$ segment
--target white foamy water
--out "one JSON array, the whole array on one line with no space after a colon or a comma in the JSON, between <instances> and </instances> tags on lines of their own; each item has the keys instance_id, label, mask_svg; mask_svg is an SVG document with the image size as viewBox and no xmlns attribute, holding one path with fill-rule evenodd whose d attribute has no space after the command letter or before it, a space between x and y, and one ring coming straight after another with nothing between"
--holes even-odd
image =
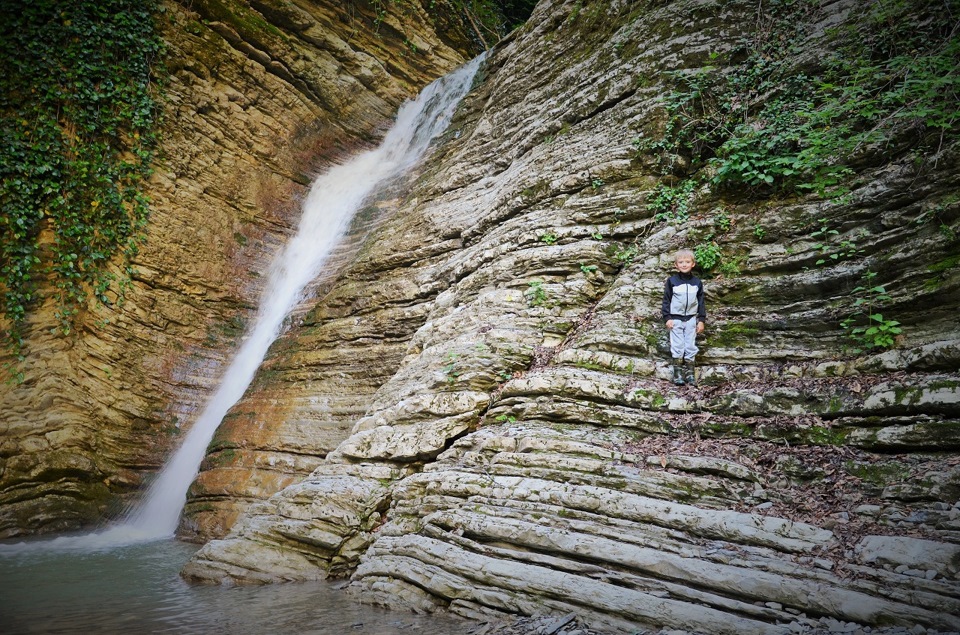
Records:
<instances>
[{"instance_id":1,"label":"white foamy water","mask_svg":"<svg viewBox=\"0 0 960 635\"><path fill-rule=\"evenodd\" d=\"M416 99L401 106L395 123L378 148L358 155L345 164L332 168L315 181L303 205L303 211L297 233L291 238L272 263L257 315L216 390L180 446L151 485L140 505L131 510L123 522L92 534L59 537L53 540L0 545L0 553L13 549L84 549L97 550L168 538L174 535L190 484L197 474L206 449L225 414L244 394L270 346L279 335L285 318L303 298L304 289L321 271L327 257L343 236L355 213L378 187L407 171L421 158L432 140L446 128L459 102L468 91L482 57L478 58L426 87Z\"/></svg>"}]
</instances>

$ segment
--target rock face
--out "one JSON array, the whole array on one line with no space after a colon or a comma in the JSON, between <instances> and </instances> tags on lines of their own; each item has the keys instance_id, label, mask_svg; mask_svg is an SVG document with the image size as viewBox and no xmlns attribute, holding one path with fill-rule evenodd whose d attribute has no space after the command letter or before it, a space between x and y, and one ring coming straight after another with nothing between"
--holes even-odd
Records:
<instances>
[{"instance_id":1,"label":"rock face","mask_svg":"<svg viewBox=\"0 0 960 635\"><path fill-rule=\"evenodd\" d=\"M651 206L665 178L651 153L638 152L637 138L656 138L666 126L662 103L674 72L704 72L756 25L757 2L589 2L544 0L527 25L495 49L451 129L419 172L372 204L291 329L272 349L256 381L219 430L186 507L185 535L212 537L183 571L191 581L255 583L350 576L350 589L365 601L422 611L448 611L481 621L519 615L576 613L584 627L617 633L662 628L713 633L849 632L886 626L960 631L960 327L958 323L958 147L952 137L925 155L893 147L884 161L860 161L846 197L744 196L702 187L693 194L686 222L659 219ZM360 98L317 98L330 75L310 75L285 39L240 34L211 2L201 22L183 9L170 7L184 54L179 95L208 121L247 121L251 127L194 129L171 176L157 178L165 213L133 294L114 330L91 332L66 352L51 340L27 380L3 405L17 417L4 433L4 489L9 509L35 520L60 496L86 510L123 476L131 486L159 460L161 441L134 454L130 446L155 438L160 422L188 416L214 378L216 364L256 295L257 279L243 282L247 263L260 263L290 226L290 203L303 183L287 139L299 129L318 169L333 154L357 148L426 71L396 53L379 99L384 109L345 130L341 147L323 132L336 125L324 105L360 103ZM658 306L674 250L720 231L735 255L721 274L707 279L710 320L699 358L699 386L672 385ZM891 350L854 354L839 323L866 272L876 272L903 332ZM187 82L219 82L227 67L252 74L262 98L284 105L245 120L238 98L200 102ZM830 48L832 30L861 5L845 1L820 3L796 57L801 66ZM304 13L323 23L316 7L251 3L256 13L313 43ZM169 246L219 242L238 253L210 261ZM825 234L856 256L821 264ZM428 57L437 71L457 57L437 42ZM208 48L243 64L209 61L189 70ZM251 151L265 128L276 154ZM308 114L324 123L316 132L295 128ZM94 429L92 410L118 425ZM232 144L235 152L219 159L215 149ZM64 503L48 524L64 523ZM265 172L251 180L240 165ZM74 368L54 364L65 352Z\"/></svg>"},{"instance_id":2,"label":"rock face","mask_svg":"<svg viewBox=\"0 0 960 635\"><path fill-rule=\"evenodd\" d=\"M541 2L529 23L491 53L482 82L465 101L450 133L406 190L383 204L385 215L353 260L292 332L274 349L257 384L230 417L219 442L242 444L242 416L290 429L307 416L344 422L363 408L350 433L307 477L250 506L225 537L207 543L183 571L189 580L259 582L350 576L350 587L364 601L422 611L448 610L475 619L574 611L588 627L617 633L659 627L713 633L852 632L864 625L960 630L960 436L960 328L957 321L958 164L954 141L920 158L903 154L858 168L845 198L828 202L815 196L737 198L703 187L692 200L688 222L658 220L650 204L664 177L633 142L663 129L668 73L703 69L713 53L732 49L754 22L755 2ZM728 243L738 245L736 268L707 280L710 320L699 358L699 386L673 386L659 311L663 280L672 268L672 253L717 225L717 209L724 209ZM853 354L839 322L845 301L867 271L878 272L903 333L889 351ZM830 28L845 21L858 3L822 3L799 63L829 47ZM816 233L825 222L857 247L857 257L823 265ZM262 407L299 384L303 391L292 416ZM195 496L216 496L216 468L200 476ZM235 460L240 474L256 464L258 448ZM332 446L337 435L324 433L312 452Z\"/></svg>"},{"instance_id":3,"label":"rock face","mask_svg":"<svg viewBox=\"0 0 960 635\"><path fill-rule=\"evenodd\" d=\"M470 42L417 6L387 4L378 15L373 6L303 1L200 2L166 3L157 21L169 49L163 157L148 192L153 202L149 237L135 264L137 272L124 304L112 310L93 306L73 338L67 340L47 334L56 323L51 305L38 308L29 326L23 384L3 386L0 397L0 537L78 528L119 509L150 472L156 470L215 384L220 368L257 303L261 272L298 218L298 202L315 173L339 158L368 146L383 132L399 105L430 81L463 62ZM290 481L279 475L266 489L269 494ZM305 459L293 468L310 471L317 459Z\"/></svg>"}]
</instances>

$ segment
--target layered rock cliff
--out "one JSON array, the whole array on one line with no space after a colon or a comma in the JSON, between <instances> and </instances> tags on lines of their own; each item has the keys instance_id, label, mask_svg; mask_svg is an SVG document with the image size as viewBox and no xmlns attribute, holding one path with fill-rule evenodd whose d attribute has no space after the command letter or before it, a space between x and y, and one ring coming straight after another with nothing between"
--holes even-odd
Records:
<instances>
[{"instance_id":1,"label":"layered rock cliff","mask_svg":"<svg viewBox=\"0 0 960 635\"><path fill-rule=\"evenodd\" d=\"M882 146L862 148L840 198L759 187L721 188L704 179L678 199L676 184L698 168L685 150L664 159L656 144L673 124L668 107L681 78L731 74L747 42L772 31L765 4L700 0L605 2L547 0L524 27L494 50L449 132L417 174L371 203L289 332L274 346L249 392L224 420L189 498L182 533L211 540L184 570L193 581L267 582L348 576L360 600L423 611L448 610L474 619L573 611L595 630L670 628L713 633L772 633L891 626L960 631L960 437L957 146L949 126L940 144L916 147L907 128ZM310 172L371 142L404 95L459 61L462 45L418 31L417 55L399 54L420 11L388 14L380 38L354 25L374 22L359 4L328 10L307 3L167 5L173 64L168 162L155 181L153 233L128 302L106 329L89 329L73 343L48 337L35 319L25 384L4 392L4 532L73 527L100 511L112 493L132 488L156 465L210 388L258 293L257 271L289 230ZM724 267L707 268L709 319L699 358L700 386L673 386L659 313L662 285L678 246L722 247ZM797 76L816 71L862 3L810 2L789 45ZM854 351L849 331L838 326L866 287L884 286L884 315L902 327L893 345ZM306 60L358 79L335 81Z\"/></svg>"},{"instance_id":2,"label":"layered rock cliff","mask_svg":"<svg viewBox=\"0 0 960 635\"><path fill-rule=\"evenodd\" d=\"M28 327L22 383L3 385L0 395L0 537L79 528L117 511L158 467L208 395L258 300L261 272L298 219L299 202L316 172L375 141L389 124L398 106L430 81L462 63L472 45L455 22L443 25L442 12L430 14L416 4L374 6L364 3L291 2L268 0L249 2L196 1L164 4L156 22L168 47L163 155L148 190L153 206L148 238L134 265L137 273L120 307L91 306L72 338L49 334L57 324L52 303L34 309Z\"/></svg>"},{"instance_id":3,"label":"layered rock cliff","mask_svg":"<svg viewBox=\"0 0 960 635\"><path fill-rule=\"evenodd\" d=\"M683 201L684 213L663 214L656 198L692 167L681 152L666 172L648 139L661 139L671 122L663 106L678 77L728 72L747 38L770 27L755 2L566 2L542 1L526 26L492 52L479 85L466 99L452 129L408 187L379 204L381 219L356 255L303 319L272 351L259 378L220 431L188 506L190 530L221 532L242 506L246 511L223 538L207 543L183 572L190 580L264 582L346 576L361 600L421 611L447 610L479 620L505 615L574 612L593 628L621 632L663 627L713 633L778 633L919 625L942 631L960 631L960 443L958 439L960 332L957 325L958 165L955 137L916 152L902 130L883 149L865 149L846 178L843 197L758 188L719 188L705 178ZM663 282L678 246L721 245L727 261L707 278L709 321L701 347L699 386L673 386L660 310ZM811 4L790 50L798 75L815 70L860 8L857 2ZM892 345L854 349L850 331L839 326L867 284L884 287L884 314L902 328ZM310 420L345 423L360 410L350 432L309 476L258 502L271 456L318 453L337 442L336 425L305 426ZM282 449L268 431L275 427L293 441Z\"/></svg>"}]
</instances>

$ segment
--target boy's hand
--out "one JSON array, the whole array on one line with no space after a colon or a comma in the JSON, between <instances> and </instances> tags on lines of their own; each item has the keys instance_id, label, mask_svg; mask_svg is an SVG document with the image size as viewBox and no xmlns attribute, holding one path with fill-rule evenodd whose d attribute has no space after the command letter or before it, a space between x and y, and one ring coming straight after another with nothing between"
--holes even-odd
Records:
<instances>
[{"instance_id":1,"label":"boy's hand","mask_svg":"<svg viewBox=\"0 0 960 635\"><path fill-rule=\"evenodd\" d=\"M674 325L674 320L670 319L672 320L667 320L665 323L666 328L668 329L672 329Z\"/></svg>"},{"instance_id":2,"label":"boy's hand","mask_svg":"<svg viewBox=\"0 0 960 635\"><path fill-rule=\"evenodd\" d=\"M698 322L696 328L696 334L700 334L704 331L705 327L705 323L701 322Z\"/></svg>"}]
</instances>

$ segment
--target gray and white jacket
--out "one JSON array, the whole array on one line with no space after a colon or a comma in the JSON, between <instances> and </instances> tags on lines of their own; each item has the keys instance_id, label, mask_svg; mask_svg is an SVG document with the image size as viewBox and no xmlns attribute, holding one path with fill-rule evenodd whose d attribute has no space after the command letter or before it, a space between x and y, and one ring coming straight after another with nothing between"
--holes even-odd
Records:
<instances>
[{"instance_id":1,"label":"gray and white jacket","mask_svg":"<svg viewBox=\"0 0 960 635\"><path fill-rule=\"evenodd\" d=\"M692 274L683 274L678 272L673 274L666 280L665 284L661 315L663 321L679 319L685 321L695 315L698 322L706 322L706 314L703 283L698 277Z\"/></svg>"}]
</instances>

